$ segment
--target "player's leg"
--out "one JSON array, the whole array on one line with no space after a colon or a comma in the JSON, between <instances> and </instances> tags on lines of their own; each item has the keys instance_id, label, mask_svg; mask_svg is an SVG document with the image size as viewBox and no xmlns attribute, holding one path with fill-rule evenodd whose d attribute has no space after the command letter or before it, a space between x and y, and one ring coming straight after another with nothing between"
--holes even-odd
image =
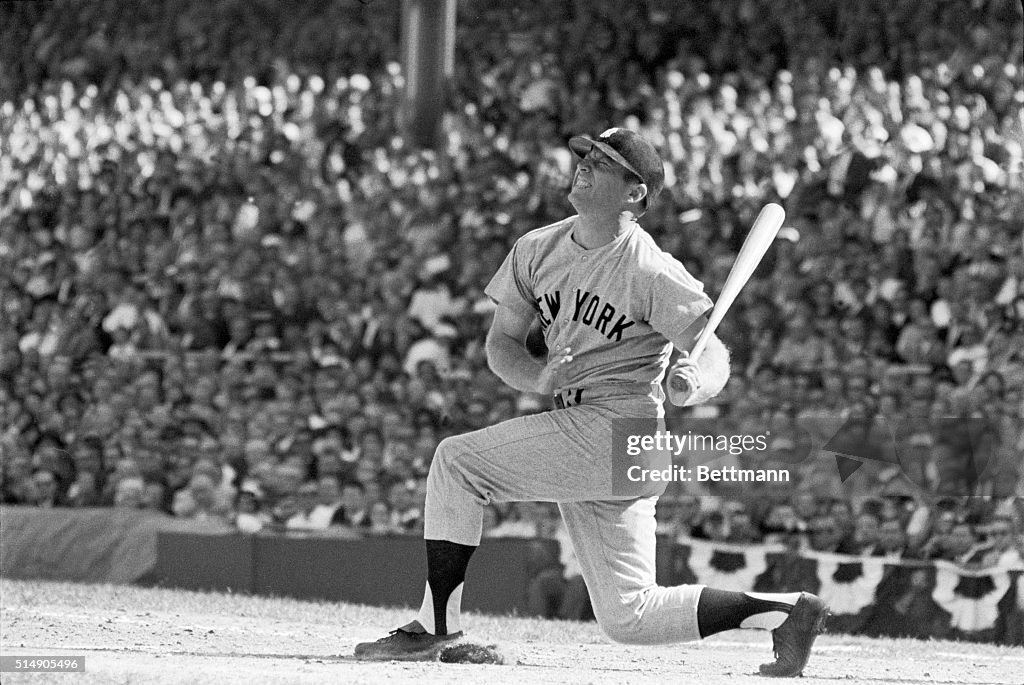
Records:
<instances>
[{"instance_id":1,"label":"player's leg","mask_svg":"<svg viewBox=\"0 0 1024 685\"><path fill-rule=\"evenodd\" d=\"M758 628L772 631L778 660L761 667L765 675L795 675L803 669L813 640L822 627L827 611L819 599L807 593L742 593L709 589L699 585L657 586L655 579L655 498L649 497L631 501L563 502L560 507L590 592L594 613L606 634L616 641L635 644L659 644L696 640L724 630L736 628Z\"/></svg>"},{"instance_id":2,"label":"player's leg","mask_svg":"<svg viewBox=\"0 0 1024 685\"><path fill-rule=\"evenodd\" d=\"M658 644L696 640L700 637L696 613L701 586L658 587L655 581L655 540L654 498L644 498L640 500L575 502L560 503L559 507L588 588L595 617L607 635L618 642L638 644Z\"/></svg>"},{"instance_id":3,"label":"player's leg","mask_svg":"<svg viewBox=\"0 0 1024 685\"><path fill-rule=\"evenodd\" d=\"M763 593L726 591L704 587L698 605L698 623L702 638L721 631L739 628L752 628L772 631L775 661L760 665L760 673L767 676L790 677L800 675L809 658L811 648L817 636L823 629L829 613L825 604L816 596L807 592L793 593Z\"/></svg>"},{"instance_id":4,"label":"player's leg","mask_svg":"<svg viewBox=\"0 0 1024 685\"><path fill-rule=\"evenodd\" d=\"M461 597L466 568L481 538L484 507L492 501L603 499L611 497L611 482L603 461L592 455L605 453L612 439L608 412L588 405L512 419L485 429L445 439L437 449L428 476L424 520L424 533L427 557L427 578L422 605L415 621L399 629L396 634L377 642L357 645L356 655L365 658L395 658L393 654L436 647L442 638L461 635Z\"/></svg>"}]
</instances>

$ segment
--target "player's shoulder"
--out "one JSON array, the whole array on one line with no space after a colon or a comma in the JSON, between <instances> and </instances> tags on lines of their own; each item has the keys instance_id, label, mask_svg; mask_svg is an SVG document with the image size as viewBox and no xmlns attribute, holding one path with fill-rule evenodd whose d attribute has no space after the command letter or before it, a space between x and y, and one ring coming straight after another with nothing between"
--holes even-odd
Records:
<instances>
[{"instance_id":1,"label":"player's shoulder","mask_svg":"<svg viewBox=\"0 0 1024 685\"><path fill-rule=\"evenodd\" d=\"M574 215L556 222L531 230L519 237L516 241L516 249L522 254L545 254L550 252L570 234L576 218Z\"/></svg>"},{"instance_id":2,"label":"player's shoulder","mask_svg":"<svg viewBox=\"0 0 1024 685\"><path fill-rule=\"evenodd\" d=\"M637 254L637 263L640 270L653 280L660 275L686 284L697 290L703 290L703 283L689 272L681 261L669 252L664 251L647 231L641 229L634 232L635 236L634 243Z\"/></svg>"},{"instance_id":3,"label":"player's shoulder","mask_svg":"<svg viewBox=\"0 0 1024 685\"><path fill-rule=\"evenodd\" d=\"M565 237L565 235L571 231L577 217L574 215L560 220L551 224L530 230L519 238L516 242L526 244L542 244L548 242L556 242Z\"/></svg>"}]
</instances>

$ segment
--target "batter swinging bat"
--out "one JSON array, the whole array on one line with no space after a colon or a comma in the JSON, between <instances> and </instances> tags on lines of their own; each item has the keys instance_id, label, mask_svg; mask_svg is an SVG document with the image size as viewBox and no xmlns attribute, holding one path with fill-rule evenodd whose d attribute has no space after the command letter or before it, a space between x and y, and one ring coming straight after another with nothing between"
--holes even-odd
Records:
<instances>
[{"instance_id":1,"label":"batter swinging bat","mask_svg":"<svg viewBox=\"0 0 1024 685\"><path fill-rule=\"evenodd\" d=\"M710 315L708 322L697 338L689 355L690 360L696 360L701 354L730 307L759 264L781 227L785 217L785 213L782 207L774 203L769 203L761 210L740 250Z\"/></svg>"}]
</instances>

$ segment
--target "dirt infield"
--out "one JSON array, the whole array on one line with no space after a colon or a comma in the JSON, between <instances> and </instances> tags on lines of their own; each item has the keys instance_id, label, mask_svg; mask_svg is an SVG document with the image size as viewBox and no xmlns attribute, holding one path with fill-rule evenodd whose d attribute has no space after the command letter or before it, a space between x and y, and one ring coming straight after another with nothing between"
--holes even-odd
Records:
<instances>
[{"instance_id":1,"label":"dirt infield","mask_svg":"<svg viewBox=\"0 0 1024 685\"><path fill-rule=\"evenodd\" d=\"M3 683L288 683L374 683L381 682L522 684L527 683L765 683L756 673L758 665L770 657L770 640L764 632L732 631L699 643L655 648L609 644L595 625L479 616L467 617L472 639L498 643L511 657L512 665L480 666L433 663L395 664L358 663L348 657L357 641L376 638L408 617L408 612L349 605L113 586L78 585L1 580L0 585L0 654L42 656L85 655L86 673L39 675L3 673ZM1024 682L1024 649L960 643L886 640L824 635L800 683L994 683L1019 685Z\"/></svg>"}]
</instances>

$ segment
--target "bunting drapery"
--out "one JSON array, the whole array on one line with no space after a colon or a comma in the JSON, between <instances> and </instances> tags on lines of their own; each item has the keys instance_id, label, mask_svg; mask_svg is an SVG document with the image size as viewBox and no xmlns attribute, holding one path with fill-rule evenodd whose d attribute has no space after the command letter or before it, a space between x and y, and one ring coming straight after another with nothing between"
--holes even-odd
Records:
<instances>
[{"instance_id":1,"label":"bunting drapery","mask_svg":"<svg viewBox=\"0 0 1024 685\"><path fill-rule=\"evenodd\" d=\"M659 546L664 559L659 568L659 582L664 585L695 583L736 591L792 591L802 589L817 593L829 603L833 614L828 626L831 631L878 636L955 639L1024 646L1024 569L965 569L944 561L929 562L793 551L777 545L738 545L683 538L673 542L664 539Z\"/></svg>"}]
</instances>

